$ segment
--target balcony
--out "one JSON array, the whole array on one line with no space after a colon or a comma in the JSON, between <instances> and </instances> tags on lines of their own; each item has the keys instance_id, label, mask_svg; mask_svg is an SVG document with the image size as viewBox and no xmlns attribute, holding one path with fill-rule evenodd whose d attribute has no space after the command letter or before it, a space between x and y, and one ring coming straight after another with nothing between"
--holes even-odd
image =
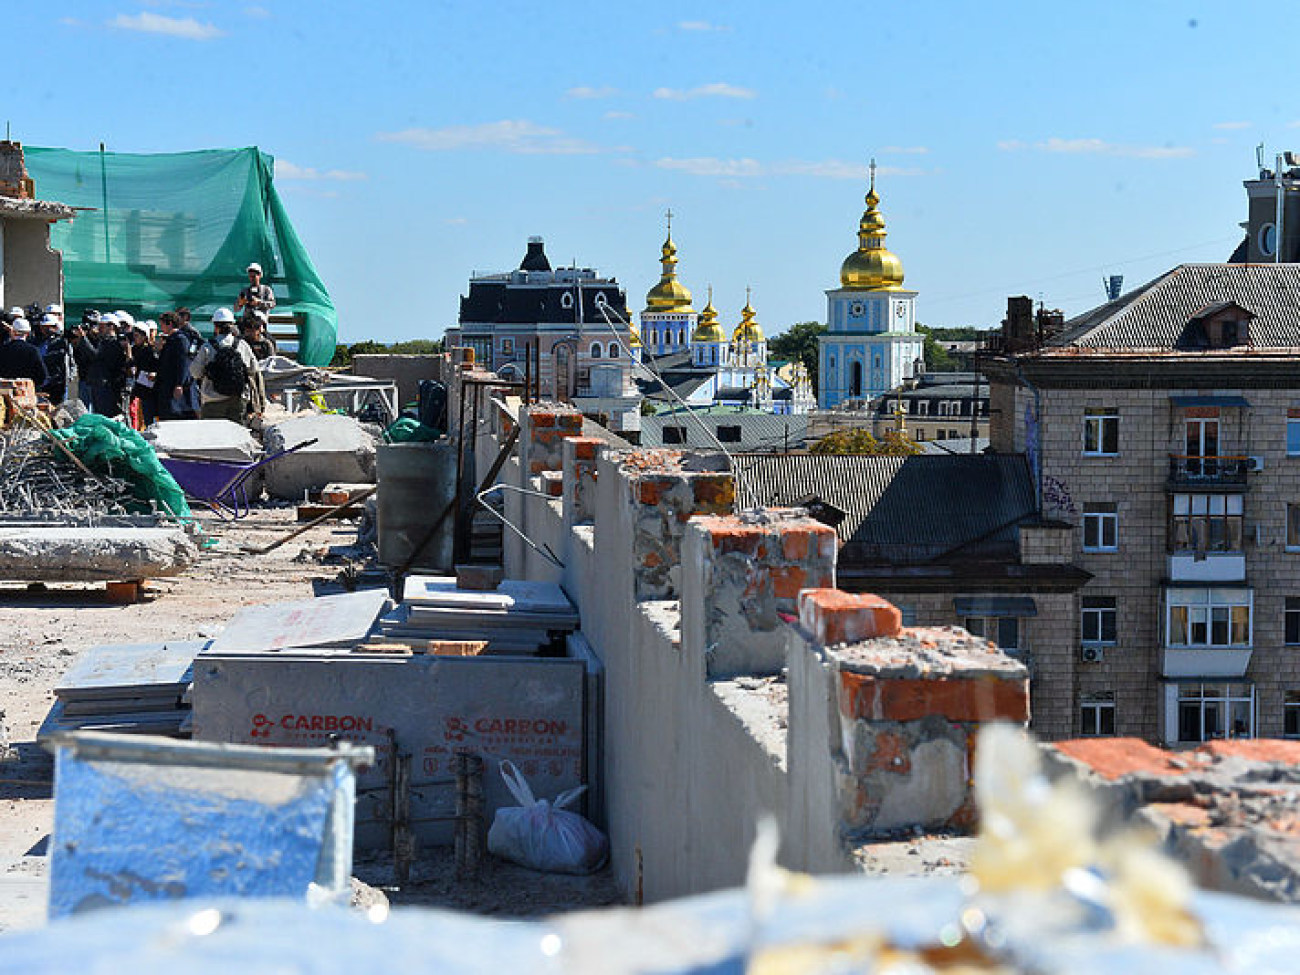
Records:
<instances>
[{"instance_id":1,"label":"balcony","mask_svg":"<svg viewBox=\"0 0 1300 975\"><path fill-rule=\"evenodd\" d=\"M1245 491L1247 483L1247 474L1252 468L1252 458L1245 456L1207 456L1171 454L1168 484L1170 490L1228 491Z\"/></svg>"},{"instance_id":2,"label":"balcony","mask_svg":"<svg viewBox=\"0 0 1300 975\"><path fill-rule=\"evenodd\" d=\"M1246 564L1244 552L1236 551L1215 552L1177 552L1169 554L1167 561L1167 574L1170 583L1244 583L1246 578Z\"/></svg>"},{"instance_id":3,"label":"balcony","mask_svg":"<svg viewBox=\"0 0 1300 975\"><path fill-rule=\"evenodd\" d=\"M1167 678L1241 678L1246 674L1253 650L1248 647L1166 647L1161 650L1161 675Z\"/></svg>"}]
</instances>

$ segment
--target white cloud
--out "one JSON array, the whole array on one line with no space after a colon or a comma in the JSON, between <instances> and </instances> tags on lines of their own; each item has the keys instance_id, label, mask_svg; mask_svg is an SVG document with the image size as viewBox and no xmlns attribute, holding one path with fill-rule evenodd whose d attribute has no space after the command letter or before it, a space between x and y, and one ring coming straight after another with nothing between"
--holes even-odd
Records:
<instances>
[{"instance_id":1,"label":"white cloud","mask_svg":"<svg viewBox=\"0 0 1300 975\"><path fill-rule=\"evenodd\" d=\"M1251 128L1253 123L1249 121L1226 121L1222 122L1214 123L1212 127L1217 130L1242 130Z\"/></svg>"},{"instance_id":2,"label":"white cloud","mask_svg":"<svg viewBox=\"0 0 1300 975\"><path fill-rule=\"evenodd\" d=\"M322 171L311 167L299 166L287 160L281 159L275 159L275 175L277 179L299 181L360 181L368 178L365 172L334 169Z\"/></svg>"},{"instance_id":3,"label":"white cloud","mask_svg":"<svg viewBox=\"0 0 1300 975\"><path fill-rule=\"evenodd\" d=\"M637 116L633 113L625 111L612 110L604 113L602 118L610 120L622 120L633 119Z\"/></svg>"},{"instance_id":4,"label":"white cloud","mask_svg":"<svg viewBox=\"0 0 1300 975\"><path fill-rule=\"evenodd\" d=\"M693 175L719 177L755 177L763 174L763 167L758 161L749 158L737 159L723 159L711 157L675 158L665 157L656 160L655 165L660 168L688 173Z\"/></svg>"},{"instance_id":5,"label":"white cloud","mask_svg":"<svg viewBox=\"0 0 1300 975\"><path fill-rule=\"evenodd\" d=\"M601 99L611 97L618 94L618 89L611 86L577 86L568 89L565 93L567 97L575 99Z\"/></svg>"},{"instance_id":6,"label":"white cloud","mask_svg":"<svg viewBox=\"0 0 1300 975\"><path fill-rule=\"evenodd\" d=\"M107 26L117 29L164 35L188 40L205 41L224 36L224 32L210 23L201 23L192 17L178 18L147 12L142 12L133 16L121 14L107 22Z\"/></svg>"},{"instance_id":7,"label":"white cloud","mask_svg":"<svg viewBox=\"0 0 1300 975\"><path fill-rule=\"evenodd\" d=\"M653 97L657 99L679 101L707 97L717 97L739 99L752 99L757 97L757 92L751 89L722 82L715 82L688 89L678 89L661 87L654 90Z\"/></svg>"},{"instance_id":8,"label":"white cloud","mask_svg":"<svg viewBox=\"0 0 1300 975\"><path fill-rule=\"evenodd\" d=\"M1017 139L998 141L997 148L1004 151L1019 151L1028 149L1059 154L1090 154L1132 158L1159 159L1190 157L1196 153L1191 147L1174 146L1148 146L1112 143L1096 138L1081 138L1067 139L1053 137L1031 144Z\"/></svg>"},{"instance_id":9,"label":"white cloud","mask_svg":"<svg viewBox=\"0 0 1300 975\"><path fill-rule=\"evenodd\" d=\"M729 32L733 29L729 26L714 24L708 21L700 20L690 20L688 21L682 21L677 24L678 29L685 32Z\"/></svg>"},{"instance_id":10,"label":"white cloud","mask_svg":"<svg viewBox=\"0 0 1300 975\"><path fill-rule=\"evenodd\" d=\"M655 167L701 176L731 179L767 176L809 176L817 178L844 179L865 181L870 175L866 164L846 162L841 160L788 160L769 163L763 163L751 158L728 159L713 157L691 157L685 158L663 157L654 162ZM877 174L882 175L911 176L920 174L919 170L890 167L878 167Z\"/></svg>"},{"instance_id":11,"label":"white cloud","mask_svg":"<svg viewBox=\"0 0 1300 975\"><path fill-rule=\"evenodd\" d=\"M600 146L567 136L559 130L524 120L503 120L466 126L450 126L442 128L413 128L391 133L380 133L375 137L381 141L404 144L430 151L446 151L496 149L519 154L556 154L561 155L592 154L604 151Z\"/></svg>"}]
</instances>

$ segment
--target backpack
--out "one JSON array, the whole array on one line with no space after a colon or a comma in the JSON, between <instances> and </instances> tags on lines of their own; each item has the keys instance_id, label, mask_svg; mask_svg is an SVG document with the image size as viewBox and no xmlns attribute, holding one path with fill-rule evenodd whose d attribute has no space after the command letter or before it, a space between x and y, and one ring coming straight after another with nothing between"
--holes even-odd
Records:
<instances>
[{"instance_id":1,"label":"backpack","mask_svg":"<svg viewBox=\"0 0 1300 975\"><path fill-rule=\"evenodd\" d=\"M229 397L242 394L248 382L248 369L240 355L237 344L229 346L218 346L214 355L205 368L204 375L212 384L213 389L221 396Z\"/></svg>"}]
</instances>

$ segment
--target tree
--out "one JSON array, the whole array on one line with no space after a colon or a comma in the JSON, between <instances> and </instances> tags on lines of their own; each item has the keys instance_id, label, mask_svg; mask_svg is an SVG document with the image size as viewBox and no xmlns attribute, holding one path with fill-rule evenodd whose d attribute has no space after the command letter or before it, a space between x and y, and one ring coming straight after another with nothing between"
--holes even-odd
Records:
<instances>
[{"instance_id":1,"label":"tree","mask_svg":"<svg viewBox=\"0 0 1300 975\"><path fill-rule=\"evenodd\" d=\"M936 332L957 331L952 329L936 330L917 322L916 331L924 336L924 349L923 354L927 371L934 372L951 372L960 371L961 363L948 352L947 348L936 339ZM945 341L957 341L945 335Z\"/></svg>"},{"instance_id":2,"label":"tree","mask_svg":"<svg viewBox=\"0 0 1300 975\"><path fill-rule=\"evenodd\" d=\"M806 321L793 325L786 331L770 339L768 343L769 353L776 358L802 363L808 371L815 391L818 384L818 337L828 330L822 322Z\"/></svg>"},{"instance_id":3,"label":"tree","mask_svg":"<svg viewBox=\"0 0 1300 975\"><path fill-rule=\"evenodd\" d=\"M912 456L922 453L922 448L902 431L895 428L888 429L879 440L864 427L832 432L812 446L811 452L817 454L849 454L883 456Z\"/></svg>"},{"instance_id":4,"label":"tree","mask_svg":"<svg viewBox=\"0 0 1300 975\"><path fill-rule=\"evenodd\" d=\"M372 354L438 354L444 351L445 344L443 339L413 339L387 344L372 340L367 340L349 345L338 344L329 366L337 368L345 368L350 366L355 355Z\"/></svg>"}]
</instances>

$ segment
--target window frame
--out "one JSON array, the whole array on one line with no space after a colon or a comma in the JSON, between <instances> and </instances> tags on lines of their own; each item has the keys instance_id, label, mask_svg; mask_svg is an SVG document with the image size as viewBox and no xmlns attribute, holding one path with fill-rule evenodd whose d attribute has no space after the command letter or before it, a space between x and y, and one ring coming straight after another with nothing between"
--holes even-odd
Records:
<instances>
[{"instance_id":1,"label":"window frame","mask_svg":"<svg viewBox=\"0 0 1300 975\"><path fill-rule=\"evenodd\" d=\"M1282 738L1287 739L1300 739L1300 690L1283 690L1283 731Z\"/></svg>"},{"instance_id":2,"label":"window frame","mask_svg":"<svg viewBox=\"0 0 1300 975\"><path fill-rule=\"evenodd\" d=\"M1217 494L1190 492L1182 492L1172 495L1168 543L1170 553L1203 552L1219 552L1238 553L1244 551L1244 500L1242 494ZM1193 543L1198 527L1205 536L1207 542L1201 546Z\"/></svg>"},{"instance_id":3,"label":"window frame","mask_svg":"<svg viewBox=\"0 0 1300 975\"><path fill-rule=\"evenodd\" d=\"M1300 596L1287 596L1284 603L1284 646L1300 646Z\"/></svg>"},{"instance_id":4,"label":"window frame","mask_svg":"<svg viewBox=\"0 0 1300 975\"><path fill-rule=\"evenodd\" d=\"M1165 648L1175 650L1239 650L1253 648L1254 591L1248 588L1234 587L1172 587L1166 590L1163 634ZM1237 609L1245 609L1244 640L1233 639L1239 624ZM1223 631L1227 641L1214 639L1219 626L1227 627ZM1180 643L1175 641L1176 627L1181 630L1184 638ZM1204 639L1194 639L1198 629L1202 632ZM1193 594L1204 594L1202 599L1192 599ZM1175 622L1178 616L1182 617L1181 622ZM1234 598L1223 598L1230 593Z\"/></svg>"},{"instance_id":5,"label":"window frame","mask_svg":"<svg viewBox=\"0 0 1300 975\"><path fill-rule=\"evenodd\" d=\"M1285 531L1285 550L1291 552L1300 551L1300 503L1288 502L1286 508L1284 531Z\"/></svg>"},{"instance_id":6,"label":"window frame","mask_svg":"<svg viewBox=\"0 0 1300 975\"><path fill-rule=\"evenodd\" d=\"M1081 549L1086 552L1118 552L1118 505L1113 502L1093 502L1085 503L1081 521ZM1089 545L1089 525L1090 521L1096 524L1094 544ZM1111 544L1106 544L1106 526L1110 526Z\"/></svg>"},{"instance_id":7,"label":"window frame","mask_svg":"<svg viewBox=\"0 0 1300 975\"><path fill-rule=\"evenodd\" d=\"M1080 695L1078 702L1079 712L1079 737L1116 737L1116 705L1114 691L1098 691ZM1088 716L1091 712L1091 723ZM1109 723L1109 731L1105 726Z\"/></svg>"},{"instance_id":8,"label":"window frame","mask_svg":"<svg viewBox=\"0 0 1300 975\"><path fill-rule=\"evenodd\" d=\"M1119 455L1119 430L1120 414L1118 408L1101 407L1085 409L1083 431L1083 456L1112 457ZM1106 449L1108 445L1114 449Z\"/></svg>"},{"instance_id":9,"label":"window frame","mask_svg":"<svg viewBox=\"0 0 1300 975\"><path fill-rule=\"evenodd\" d=\"M1118 642L1118 611L1117 600L1111 596L1084 596L1081 601L1080 616L1080 643L1085 646L1115 646ZM1094 635L1090 635L1090 620L1095 617ZM1107 622L1109 622L1109 637L1107 633Z\"/></svg>"},{"instance_id":10,"label":"window frame","mask_svg":"<svg viewBox=\"0 0 1300 975\"><path fill-rule=\"evenodd\" d=\"M716 429L716 434L720 443L740 443L742 439L742 427L736 423L731 425L719 425Z\"/></svg>"},{"instance_id":11,"label":"window frame","mask_svg":"<svg viewBox=\"0 0 1300 975\"><path fill-rule=\"evenodd\" d=\"M991 641L1006 653L1017 653L1025 649L1024 634L1021 625L1022 616L978 616L976 617L962 617L962 626L974 636ZM1012 645L1003 644L1001 640L1004 635L1003 628L1004 623L1012 624L1011 628L1016 642ZM997 637L988 635L991 630ZM977 625L972 629L972 623Z\"/></svg>"},{"instance_id":12,"label":"window frame","mask_svg":"<svg viewBox=\"0 0 1300 975\"><path fill-rule=\"evenodd\" d=\"M1300 457L1300 410L1293 408L1288 411L1286 422L1286 435L1285 439L1286 451L1286 457ZM1296 433L1294 447L1292 437L1293 429Z\"/></svg>"}]
</instances>

